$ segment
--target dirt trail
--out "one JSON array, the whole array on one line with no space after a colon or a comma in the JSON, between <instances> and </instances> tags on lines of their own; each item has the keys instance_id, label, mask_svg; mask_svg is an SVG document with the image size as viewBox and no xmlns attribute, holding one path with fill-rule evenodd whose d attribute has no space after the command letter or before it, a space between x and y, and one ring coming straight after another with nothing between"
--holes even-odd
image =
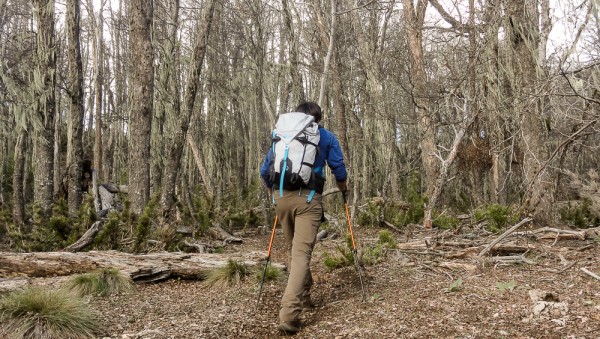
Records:
<instances>
[{"instance_id":1,"label":"dirt trail","mask_svg":"<svg viewBox=\"0 0 600 339\"><path fill-rule=\"evenodd\" d=\"M351 267L328 271L323 263L325 252L334 253L336 247L344 243L340 240L328 240L317 243L311 266L315 277L313 297L317 309L302 314L305 326L296 338L387 338L458 337L462 338L505 337L561 337L600 338L600 282L581 271L581 266L600 274L600 246L596 241L534 242L536 249L528 254L534 265L495 266L485 260L460 259L453 262L473 265L473 270L443 268L437 265L439 257L390 251L383 262L366 268L367 302L362 302L359 280ZM285 286L285 280L265 283L261 308L255 308L258 286L257 278L252 274L239 286L227 289L206 288L201 282L172 280L156 284L140 285L137 295L124 295L96 299L91 305L103 313L104 337L117 338L269 338L281 336L277 330L279 302ZM235 251L264 250L268 241L267 236L254 236L228 250ZM273 254L274 262L287 262L286 252L282 247L283 237L278 233ZM552 293L545 301L534 301L530 296L532 290ZM364 244L377 238L376 230L361 230ZM456 292L447 291L454 283Z\"/></svg>"}]
</instances>

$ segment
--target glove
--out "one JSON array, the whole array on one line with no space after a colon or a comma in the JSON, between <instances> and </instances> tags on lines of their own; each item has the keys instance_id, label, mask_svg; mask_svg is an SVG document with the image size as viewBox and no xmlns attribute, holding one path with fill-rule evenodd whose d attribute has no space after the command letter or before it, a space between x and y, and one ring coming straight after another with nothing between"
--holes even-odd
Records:
<instances>
[{"instance_id":1,"label":"glove","mask_svg":"<svg viewBox=\"0 0 600 339\"><path fill-rule=\"evenodd\" d=\"M338 181L336 182L337 186L342 193L345 193L347 190L348 189L347 184L347 180L343 180L345 181Z\"/></svg>"}]
</instances>

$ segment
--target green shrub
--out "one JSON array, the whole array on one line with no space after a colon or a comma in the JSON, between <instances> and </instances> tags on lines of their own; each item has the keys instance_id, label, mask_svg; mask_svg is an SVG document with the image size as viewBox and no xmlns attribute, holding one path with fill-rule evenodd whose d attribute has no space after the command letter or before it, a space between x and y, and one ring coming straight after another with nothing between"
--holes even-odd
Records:
<instances>
[{"instance_id":1,"label":"green shrub","mask_svg":"<svg viewBox=\"0 0 600 339\"><path fill-rule=\"evenodd\" d=\"M213 201L207 197L203 196L196 196L193 201L194 209L197 211L194 215L195 220L197 220L197 230L200 235L204 235L208 229L212 226L215 221L215 207Z\"/></svg>"},{"instance_id":2,"label":"green shrub","mask_svg":"<svg viewBox=\"0 0 600 339\"><path fill-rule=\"evenodd\" d=\"M492 232L496 233L500 231L506 225L509 220L511 216L511 209L510 207L497 204L493 204L486 207L479 209L475 210L474 215L477 222L486 220L488 222L487 229Z\"/></svg>"},{"instance_id":3,"label":"green shrub","mask_svg":"<svg viewBox=\"0 0 600 339\"><path fill-rule=\"evenodd\" d=\"M98 233L94 240L94 244L99 248L118 249L120 233L121 223L121 218L118 212L114 211L110 211L108 215L107 221L105 222L103 227Z\"/></svg>"},{"instance_id":4,"label":"green shrub","mask_svg":"<svg viewBox=\"0 0 600 339\"><path fill-rule=\"evenodd\" d=\"M100 328L97 319L97 314L80 298L61 290L50 290L30 287L23 290L11 293L0 299L0 337L5 338L93 338Z\"/></svg>"},{"instance_id":5,"label":"green shrub","mask_svg":"<svg viewBox=\"0 0 600 339\"><path fill-rule=\"evenodd\" d=\"M379 233L378 245L379 244L387 248L393 249L391 248L396 248L397 244L397 243L394 237L390 231L386 230L381 230Z\"/></svg>"},{"instance_id":6,"label":"green shrub","mask_svg":"<svg viewBox=\"0 0 600 339\"><path fill-rule=\"evenodd\" d=\"M360 210L356 219L356 223L363 226L368 227L378 227L380 222L381 206L378 202L373 201L369 201L367 204L366 209Z\"/></svg>"},{"instance_id":7,"label":"green shrub","mask_svg":"<svg viewBox=\"0 0 600 339\"><path fill-rule=\"evenodd\" d=\"M591 204L590 200L586 198L579 203L574 205L570 204L566 207L561 208L559 211L562 220L567 224L572 227L580 228L584 228L595 227L600 226L600 216L594 214L590 208Z\"/></svg>"},{"instance_id":8,"label":"green shrub","mask_svg":"<svg viewBox=\"0 0 600 339\"><path fill-rule=\"evenodd\" d=\"M434 226L440 229L446 230L447 229L452 229L456 228L459 224L460 222L458 218L451 216L443 214L434 218L433 223Z\"/></svg>"},{"instance_id":9,"label":"green shrub","mask_svg":"<svg viewBox=\"0 0 600 339\"><path fill-rule=\"evenodd\" d=\"M427 198L421 195L420 190L420 183L418 174L413 174L406 185L403 196L405 203L399 204L392 202L388 202L371 207L368 214L372 216L369 221L371 226L379 226L380 222L385 221L389 222L398 227L403 227L409 224L417 224L422 222L424 215L424 207L427 202Z\"/></svg>"},{"instance_id":10,"label":"green shrub","mask_svg":"<svg viewBox=\"0 0 600 339\"><path fill-rule=\"evenodd\" d=\"M119 293L125 293L134 291L135 289L132 279L125 275L118 270L113 268L107 268L91 273L77 275L67 282L65 288L76 293L78 296L93 295L106 296Z\"/></svg>"},{"instance_id":11,"label":"green shrub","mask_svg":"<svg viewBox=\"0 0 600 339\"><path fill-rule=\"evenodd\" d=\"M353 263L353 256L352 252L349 252L352 257L352 261L348 260L347 253L347 251L344 251L341 256L339 255L332 255L327 252L324 253L325 258L324 259L324 265L330 270L332 270L352 265Z\"/></svg>"},{"instance_id":12,"label":"green shrub","mask_svg":"<svg viewBox=\"0 0 600 339\"><path fill-rule=\"evenodd\" d=\"M382 261L384 257L383 255L385 246L381 244L378 244L374 246L367 246L362 254L362 263L366 265L374 265Z\"/></svg>"},{"instance_id":13,"label":"green shrub","mask_svg":"<svg viewBox=\"0 0 600 339\"><path fill-rule=\"evenodd\" d=\"M271 266L273 265L268 265L266 270L265 272L262 268L258 270L256 276L258 281L262 281L263 271L265 275L265 281L271 281L278 280L282 279L283 275L282 271L278 268Z\"/></svg>"},{"instance_id":14,"label":"green shrub","mask_svg":"<svg viewBox=\"0 0 600 339\"><path fill-rule=\"evenodd\" d=\"M137 221L136 226L134 233L134 239L135 239L133 251L136 253L139 253L145 245L151 230L152 224L152 220L155 216L155 208L157 197L152 199L144 209L142 213L139 217Z\"/></svg>"}]
</instances>

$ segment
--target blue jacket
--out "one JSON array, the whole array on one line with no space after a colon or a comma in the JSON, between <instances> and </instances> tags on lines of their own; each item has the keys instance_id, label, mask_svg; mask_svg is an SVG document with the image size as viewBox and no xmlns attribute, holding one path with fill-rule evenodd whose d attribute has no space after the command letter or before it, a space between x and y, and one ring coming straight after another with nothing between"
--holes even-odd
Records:
<instances>
[{"instance_id":1,"label":"blue jacket","mask_svg":"<svg viewBox=\"0 0 600 339\"><path fill-rule=\"evenodd\" d=\"M325 179L324 166L326 161L336 180L340 182L347 180L347 171L344 163L343 154L339 142L333 133L321 126L319 126L320 137L319 148L315 161L314 166L316 174ZM260 171L260 175L268 188L272 188L273 184L270 179L269 170L272 153L272 148L270 148L262 165Z\"/></svg>"}]
</instances>

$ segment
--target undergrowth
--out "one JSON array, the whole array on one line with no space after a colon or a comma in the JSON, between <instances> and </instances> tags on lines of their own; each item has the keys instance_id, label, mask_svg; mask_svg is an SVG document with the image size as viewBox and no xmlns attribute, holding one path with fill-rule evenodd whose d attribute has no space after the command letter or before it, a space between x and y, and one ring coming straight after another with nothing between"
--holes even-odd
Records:
<instances>
[{"instance_id":1,"label":"undergrowth","mask_svg":"<svg viewBox=\"0 0 600 339\"><path fill-rule=\"evenodd\" d=\"M248 268L243 262L239 262L230 258L225 266L210 271L204 283L210 287L229 287L237 285L242 281L249 272Z\"/></svg>"},{"instance_id":2,"label":"undergrowth","mask_svg":"<svg viewBox=\"0 0 600 339\"><path fill-rule=\"evenodd\" d=\"M571 204L567 206L560 209L559 212L562 220L568 225L572 227L581 228L588 228L593 227L600 226L600 215L595 215L590 207L592 203L590 199L585 198L579 203L575 204Z\"/></svg>"},{"instance_id":3,"label":"undergrowth","mask_svg":"<svg viewBox=\"0 0 600 339\"><path fill-rule=\"evenodd\" d=\"M135 288L131 279L116 269L112 268L105 268L95 272L78 275L70 279L65 286L67 290L71 291L80 296L92 295L105 296L122 293L127 293L135 291Z\"/></svg>"},{"instance_id":4,"label":"undergrowth","mask_svg":"<svg viewBox=\"0 0 600 339\"><path fill-rule=\"evenodd\" d=\"M512 215L512 211L510 207L498 204L492 204L475 210L474 212L475 222L487 221L486 229L491 232L497 233L511 221L514 217Z\"/></svg>"},{"instance_id":5,"label":"undergrowth","mask_svg":"<svg viewBox=\"0 0 600 339\"><path fill-rule=\"evenodd\" d=\"M0 299L0 337L5 338L93 338L100 328L96 313L81 298L62 290L50 290L37 287L30 287L23 290L13 292Z\"/></svg>"}]
</instances>

